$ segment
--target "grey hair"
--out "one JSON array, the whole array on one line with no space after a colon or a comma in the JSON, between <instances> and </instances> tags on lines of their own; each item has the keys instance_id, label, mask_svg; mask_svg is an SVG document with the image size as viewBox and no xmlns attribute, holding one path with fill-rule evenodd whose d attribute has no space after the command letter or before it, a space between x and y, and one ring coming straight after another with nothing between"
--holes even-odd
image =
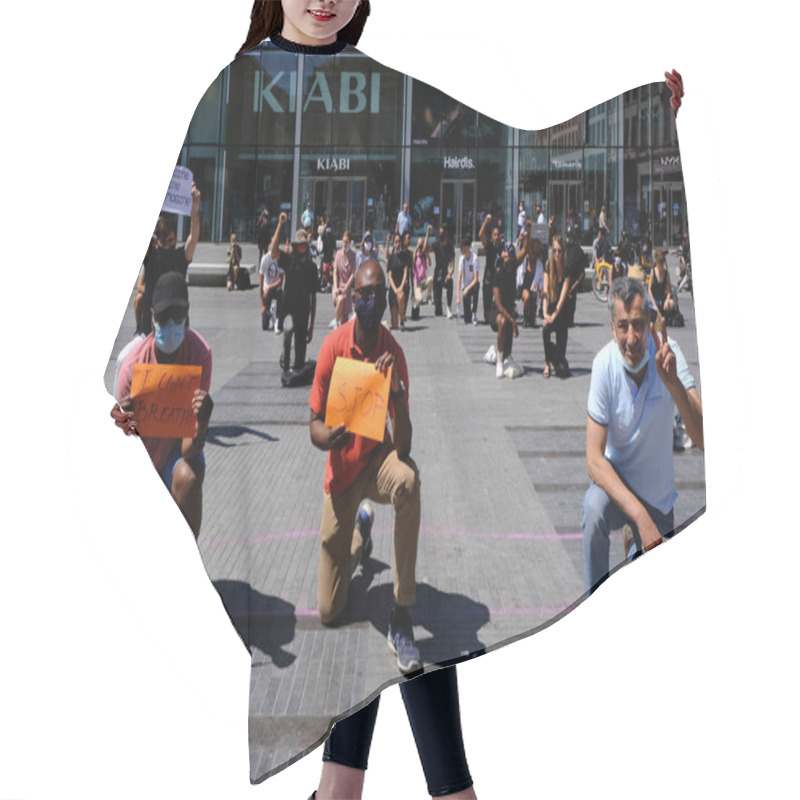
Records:
<instances>
[{"instance_id":1,"label":"grey hair","mask_svg":"<svg viewBox=\"0 0 800 800\"><path fill-rule=\"evenodd\" d=\"M642 308L646 310L649 306L649 299L646 287L640 280L624 276L615 279L612 283L610 288L608 300L610 318L613 324L616 317L616 300L621 300L625 308L629 307L637 295L641 297Z\"/></svg>"}]
</instances>

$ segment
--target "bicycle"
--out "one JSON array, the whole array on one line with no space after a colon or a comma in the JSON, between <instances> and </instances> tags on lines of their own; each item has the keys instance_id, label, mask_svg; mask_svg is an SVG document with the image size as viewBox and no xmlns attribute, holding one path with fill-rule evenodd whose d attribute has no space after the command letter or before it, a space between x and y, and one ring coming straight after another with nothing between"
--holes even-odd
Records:
<instances>
[{"instance_id":1,"label":"bicycle","mask_svg":"<svg viewBox=\"0 0 800 800\"><path fill-rule=\"evenodd\" d=\"M610 285L611 265L604 260L595 262L594 267L595 272L592 278L592 288L596 298L602 302L607 302Z\"/></svg>"}]
</instances>

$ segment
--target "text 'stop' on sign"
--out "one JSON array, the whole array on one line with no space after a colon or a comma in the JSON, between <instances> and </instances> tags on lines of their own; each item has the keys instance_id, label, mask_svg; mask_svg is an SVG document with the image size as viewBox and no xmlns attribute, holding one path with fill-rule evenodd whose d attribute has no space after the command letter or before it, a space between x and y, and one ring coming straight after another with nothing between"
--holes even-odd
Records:
<instances>
[{"instance_id":1,"label":"text 'stop' on sign","mask_svg":"<svg viewBox=\"0 0 800 800\"><path fill-rule=\"evenodd\" d=\"M333 428L343 423L348 431L376 441L383 441L384 437L391 382L392 368L385 377L373 364L340 357L335 362L328 394L325 424Z\"/></svg>"}]
</instances>

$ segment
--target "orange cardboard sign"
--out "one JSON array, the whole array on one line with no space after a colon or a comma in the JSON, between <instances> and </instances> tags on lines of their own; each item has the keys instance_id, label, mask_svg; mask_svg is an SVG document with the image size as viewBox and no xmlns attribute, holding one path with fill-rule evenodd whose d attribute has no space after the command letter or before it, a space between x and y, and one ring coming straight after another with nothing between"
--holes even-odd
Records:
<instances>
[{"instance_id":1,"label":"orange cardboard sign","mask_svg":"<svg viewBox=\"0 0 800 800\"><path fill-rule=\"evenodd\" d=\"M201 386L202 367L194 365L150 364L135 364L130 394L134 401L133 412L140 434L147 437L190 438L196 434L196 417L192 408L193 395Z\"/></svg>"},{"instance_id":2,"label":"orange cardboard sign","mask_svg":"<svg viewBox=\"0 0 800 800\"><path fill-rule=\"evenodd\" d=\"M385 377L371 364L337 356L332 375L328 395L325 424L333 428L343 423L348 431L377 441L383 441L390 393L392 368Z\"/></svg>"}]
</instances>

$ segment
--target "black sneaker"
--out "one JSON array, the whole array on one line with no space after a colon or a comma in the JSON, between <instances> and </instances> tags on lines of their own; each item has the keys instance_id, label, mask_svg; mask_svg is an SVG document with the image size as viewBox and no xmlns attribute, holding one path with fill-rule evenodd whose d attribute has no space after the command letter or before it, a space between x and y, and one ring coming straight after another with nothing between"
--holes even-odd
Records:
<instances>
[{"instance_id":1,"label":"black sneaker","mask_svg":"<svg viewBox=\"0 0 800 800\"><path fill-rule=\"evenodd\" d=\"M420 653L415 643L413 633L413 625L408 610L402 607L395 607L390 618L387 638L389 649L396 657L399 670L405 674L420 669L421 665Z\"/></svg>"}]
</instances>

